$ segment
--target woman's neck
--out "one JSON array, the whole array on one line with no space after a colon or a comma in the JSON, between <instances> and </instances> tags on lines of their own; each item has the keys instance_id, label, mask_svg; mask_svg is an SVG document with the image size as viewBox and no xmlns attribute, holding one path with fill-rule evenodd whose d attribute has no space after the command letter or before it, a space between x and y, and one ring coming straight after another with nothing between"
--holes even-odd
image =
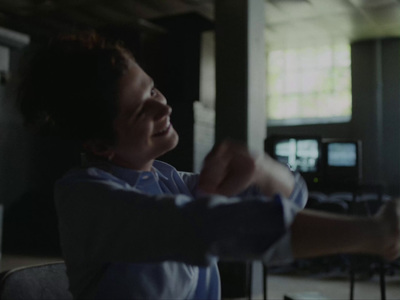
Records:
<instances>
[{"instance_id":1,"label":"woman's neck","mask_svg":"<svg viewBox=\"0 0 400 300\"><path fill-rule=\"evenodd\" d=\"M141 161L139 160L135 161L127 160L117 155L116 155L109 161L119 166L139 171L151 171L152 166L154 161L154 159L147 161Z\"/></svg>"}]
</instances>

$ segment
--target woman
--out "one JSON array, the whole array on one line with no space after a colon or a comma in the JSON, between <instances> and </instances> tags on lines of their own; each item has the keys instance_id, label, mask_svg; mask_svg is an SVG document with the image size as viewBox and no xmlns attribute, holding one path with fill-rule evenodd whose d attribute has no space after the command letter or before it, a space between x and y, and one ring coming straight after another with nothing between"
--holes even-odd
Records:
<instances>
[{"instance_id":1,"label":"woman","mask_svg":"<svg viewBox=\"0 0 400 300\"><path fill-rule=\"evenodd\" d=\"M69 172L56 183L55 195L62 249L70 282L70 289L76 299L217 299L221 296L216 258L238 260L259 259L268 262L278 262L295 258L338 253L373 253L392 260L398 255L399 225L394 201L373 218L350 218L301 210L306 203L307 191L303 179L267 156L253 157L245 147L228 141L216 146L207 157L200 175L178 172L171 166L155 159L178 145L178 135L170 122L171 109L163 95L155 88L152 79L140 68L129 51L117 44L110 43L96 34L85 33L63 36L55 40L34 59L20 91L20 108L28 124L33 125L42 132L80 141L87 155L87 165Z\"/></svg>"}]
</instances>

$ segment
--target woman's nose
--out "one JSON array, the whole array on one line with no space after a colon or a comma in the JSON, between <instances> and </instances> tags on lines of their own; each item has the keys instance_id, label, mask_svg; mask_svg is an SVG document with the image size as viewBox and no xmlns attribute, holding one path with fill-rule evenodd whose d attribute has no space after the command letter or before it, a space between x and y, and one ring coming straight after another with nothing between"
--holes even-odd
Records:
<instances>
[{"instance_id":1,"label":"woman's nose","mask_svg":"<svg viewBox=\"0 0 400 300\"><path fill-rule=\"evenodd\" d=\"M156 97L155 96L155 100L156 100L166 105L167 103L167 101L164 95L159 91L158 92L158 93Z\"/></svg>"},{"instance_id":2,"label":"woman's nose","mask_svg":"<svg viewBox=\"0 0 400 300\"><path fill-rule=\"evenodd\" d=\"M167 104L166 100L162 101L163 100L148 100L147 102L148 108L152 115L153 115L153 119L156 121L166 116L169 116L172 112L172 108L168 105Z\"/></svg>"}]
</instances>

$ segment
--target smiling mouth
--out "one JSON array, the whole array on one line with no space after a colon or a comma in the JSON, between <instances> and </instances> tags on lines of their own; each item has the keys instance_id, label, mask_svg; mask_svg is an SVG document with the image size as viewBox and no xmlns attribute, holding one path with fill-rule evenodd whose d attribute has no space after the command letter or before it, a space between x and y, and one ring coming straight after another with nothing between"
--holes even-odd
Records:
<instances>
[{"instance_id":1,"label":"smiling mouth","mask_svg":"<svg viewBox=\"0 0 400 300\"><path fill-rule=\"evenodd\" d=\"M153 133L153 137L161 136L167 134L170 128L171 128L171 124L172 123L168 122L165 128L159 131L154 134Z\"/></svg>"}]
</instances>

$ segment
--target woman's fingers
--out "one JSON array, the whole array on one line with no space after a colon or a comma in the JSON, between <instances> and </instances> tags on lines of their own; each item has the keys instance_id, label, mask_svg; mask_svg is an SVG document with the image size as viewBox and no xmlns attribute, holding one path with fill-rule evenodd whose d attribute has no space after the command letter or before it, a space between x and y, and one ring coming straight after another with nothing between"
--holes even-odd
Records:
<instances>
[{"instance_id":1,"label":"woman's fingers","mask_svg":"<svg viewBox=\"0 0 400 300\"><path fill-rule=\"evenodd\" d=\"M199 187L203 190L208 193L215 193L216 189L221 183L226 174L229 162L229 158L227 154L228 146L226 143L222 143L222 144L215 146L211 151L206 157L203 164L199 179Z\"/></svg>"},{"instance_id":2,"label":"woman's fingers","mask_svg":"<svg viewBox=\"0 0 400 300\"><path fill-rule=\"evenodd\" d=\"M228 196L232 196L237 194L242 191L246 188L253 183L255 167L255 163L251 156L247 153L243 153L239 151L232 157L228 166L225 176L217 188L217 193L222 194Z\"/></svg>"},{"instance_id":3,"label":"woman's fingers","mask_svg":"<svg viewBox=\"0 0 400 300\"><path fill-rule=\"evenodd\" d=\"M215 146L207 156L204 162L203 168L200 174L199 183L199 188L209 193L224 194L222 195L231 196L241 191L247 187L252 183L255 166L254 160L251 156L247 148L242 145L229 141L225 141L219 145Z\"/></svg>"}]
</instances>

